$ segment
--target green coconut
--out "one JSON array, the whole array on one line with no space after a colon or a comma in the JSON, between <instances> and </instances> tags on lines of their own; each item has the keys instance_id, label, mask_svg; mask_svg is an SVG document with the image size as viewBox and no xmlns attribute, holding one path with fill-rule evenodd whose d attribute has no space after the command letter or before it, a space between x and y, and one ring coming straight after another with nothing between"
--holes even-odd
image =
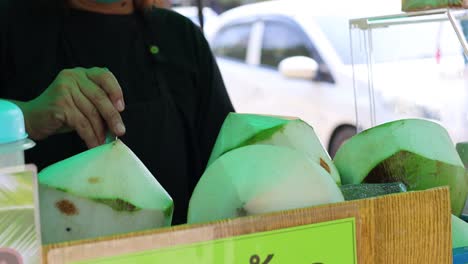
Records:
<instances>
[{"instance_id":1,"label":"green coconut","mask_svg":"<svg viewBox=\"0 0 468 264\"><path fill-rule=\"evenodd\" d=\"M310 159L324 168L331 176L337 184L341 183L340 176L329 155L323 146L312 127L300 119L294 118L285 118L259 115L231 113L226 119L221 129L208 163L210 165L217 159L224 154L232 150L249 145L272 145L292 148L307 155Z\"/></svg>"},{"instance_id":2,"label":"green coconut","mask_svg":"<svg viewBox=\"0 0 468 264\"><path fill-rule=\"evenodd\" d=\"M463 7L465 4L466 0L402 0L402 10L405 11L417 11L434 9L438 9L452 7Z\"/></svg>"},{"instance_id":3,"label":"green coconut","mask_svg":"<svg viewBox=\"0 0 468 264\"><path fill-rule=\"evenodd\" d=\"M460 215L463 209L468 192L468 181L465 175L465 169L450 137L445 129L437 123L425 120L415 119L405 119L383 124L365 131L353 137L342 145L335 156L334 162L340 173L343 184L402 182L407 186L408 190L424 190L430 188L442 186L450 186L452 212L456 215Z\"/></svg>"},{"instance_id":4,"label":"green coconut","mask_svg":"<svg viewBox=\"0 0 468 264\"><path fill-rule=\"evenodd\" d=\"M40 241L36 227L34 208L34 186L31 178L27 179L26 176L20 173L16 174L0 173L0 248L9 248L15 250L24 263L40 263Z\"/></svg>"},{"instance_id":5,"label":"green coconut","mask_svg":"<svg viewBox=\"0 0 468 264\"><path fill-rule=\"evenodd\" d=\"M93 238L170 226L172 218L173 202L171 198L150 172L130 149L118 139L117 141L97 147L55 164L43 170L39 175L39 185L42 233L43 243L54 243Z\"/></svg>"},{"instance_id":6,"label":"green coconut","mask_svg":"<svg viewBox=\"0 0 468 264\"><path fill-rule=\"evenodd\" d=\"M452 226L452 248L468 247L468 223L467 223L461 219L453 215L452 216L452 222L451 220Z\"/></svg>"},{"instance_id":7,"label":"green coconut","mask_svg":"<svg viewBox=\"0 0 468 264\"><path fill-rule=\"evenodd\" d=\"M468 142L461 142L456 144L456 148L459 155L465 167L465 174L468 179ZM465 207L463 211L463 212L465 215L468 209L467 206L468 204L465 203Z\"/></svg>"},{"instance_id":8,"label":"green coconut","mask_svg":"<svg viewBox=\"0 0 468 264\"><path fill-rule=\"evenodd\" d=\"M188 218L188 223L198 223L265 213L344 201L343 196L337 185L322 166L312 161L303 153L290 148L267 145L251 145L233 150L220 157L208 167L198 183L190 200Z\"/></svg>"},{"instance_id":9,"label":"green coconut","mask_svg":"<svg viewBox=\"0 0 468 264\"><path fill-rule=\"evenodd\" d=\"M456 144L456 149L466 169L467 167L468 169L468 142L461 142Z\"/></svg>"}]
</instances>

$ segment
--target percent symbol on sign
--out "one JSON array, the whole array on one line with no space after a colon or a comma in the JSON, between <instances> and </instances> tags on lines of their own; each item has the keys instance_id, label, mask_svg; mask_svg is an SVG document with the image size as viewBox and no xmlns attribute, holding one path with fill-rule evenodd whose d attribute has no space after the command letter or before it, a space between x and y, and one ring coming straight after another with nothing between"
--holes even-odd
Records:
<instances>
[{"instance_id":1,"label":"percent symbol on sign","mask_svg":"<svg viewBox=\"0 0 468 264\"><path fill-rule=\"evenodd\" d=\"M272 259L274 255L275 254L271 254L269 255L268 255L266 259L262 262L261 261L260 257L257 255L255 255L251 256L250 260L250 264L269 264Z\"/></svg>"}]
</instances>

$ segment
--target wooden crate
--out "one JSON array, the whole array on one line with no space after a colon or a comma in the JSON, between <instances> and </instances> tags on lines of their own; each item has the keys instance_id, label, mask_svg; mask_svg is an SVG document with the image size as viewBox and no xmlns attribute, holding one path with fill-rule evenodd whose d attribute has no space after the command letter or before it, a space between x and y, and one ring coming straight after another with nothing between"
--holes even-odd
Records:
<instances>
[{"instance_id":1,"label":"wooden crate","mask_svg":"<svg viewBox=\"0 0 468 264\"><path fill-rule=\"evenodd\" d=\"M58 264L134 253L148 250L165 248L243 235L347 218L355 218L356 224L357 251L358 263L380 264L389 263L434 263L439 264L452 262L450 200L448 188L436 188L431 190L384 196L377 198L353 201L329 205L242 218L199 225L187 225L170 228L93 240L50 245L43 248L43 263L51 263Z\"/></svg>"}]
</instances>

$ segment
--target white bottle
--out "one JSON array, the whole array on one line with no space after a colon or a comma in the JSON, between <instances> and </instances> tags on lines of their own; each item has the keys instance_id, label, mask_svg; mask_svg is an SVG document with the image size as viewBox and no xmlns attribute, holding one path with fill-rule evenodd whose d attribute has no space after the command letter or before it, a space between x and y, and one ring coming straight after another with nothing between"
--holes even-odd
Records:
<instances>
[{"instance_id":1,"label":"white bottle","mask_svg":"<svg viewBox=\"0 0 468 264\"><path fill-rule=\"evenodd\" d=\"M26 132L23 114L20 108L15 104L5 100L0 100L0 168L5 167L10 167L24 165L25 161L24 155L24 151L35 146L35 144L32 140L28 139L28 135Z\"/></svg>"}]
</instances>

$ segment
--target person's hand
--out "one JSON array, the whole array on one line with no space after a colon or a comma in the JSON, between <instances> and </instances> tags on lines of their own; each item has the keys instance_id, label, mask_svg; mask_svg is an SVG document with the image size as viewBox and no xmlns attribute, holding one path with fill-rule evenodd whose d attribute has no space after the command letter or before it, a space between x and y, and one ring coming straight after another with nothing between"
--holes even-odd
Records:
<instances>
[{"instance_id":1,"label":"person's hand","mask_svg":"<svg viewBox=\"0 0 468 264\"><path fill-rule=\"evenodd\" d=\"M125 135L125 128L120 113L124 110L125 106L121 87L115 77L109 70L101 68L76 68L61 71L49 87L39 96L30 102L18 103L24 114L27 132L33 140L40 140L54 134L75 130L86 143L89 148L105 143L105 135L108 130L117 136Z\"/></svg>"}]
</instances>

